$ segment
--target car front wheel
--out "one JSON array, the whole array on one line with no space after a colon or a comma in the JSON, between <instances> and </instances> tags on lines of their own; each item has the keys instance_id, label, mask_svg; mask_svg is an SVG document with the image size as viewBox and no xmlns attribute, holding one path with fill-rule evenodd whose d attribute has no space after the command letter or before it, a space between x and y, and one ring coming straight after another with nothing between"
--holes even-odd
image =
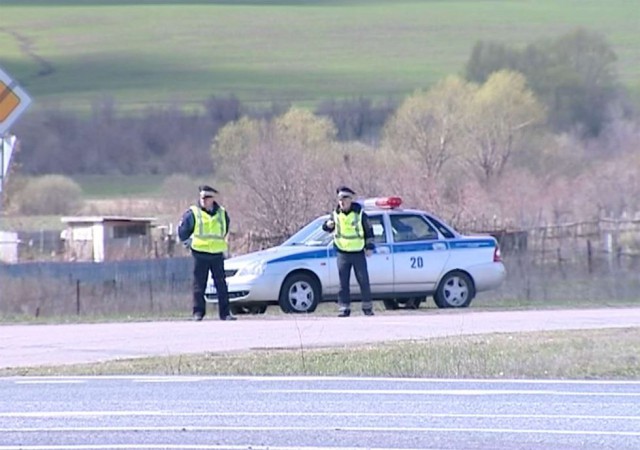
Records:
<instances>
[{"instance_id":1,"label":"car front wheel","mask_svg":"<svg viewBox=\"0 0 640 450\"><path fill-rule=\"evenodd\" d=\"M283 312L288 313L310 313L315 311L318 305L320 298L320 286L316 279L307 274L301 273L289 275L283 284L280 293L279 304Z\"/></svg>"},{"instance_id":2,"label":"car front wheel","mask_svg":"<svg viewBox=\"0 0 640 450\"><path fill-rule=\"evenodd\" d=\"M435 303L440 308L457 308L468 307L475 295L475 289L472 280L468 275L462 272L450 272L444 276L440 283L434 296Z\"/></svg>"}]
</instances>

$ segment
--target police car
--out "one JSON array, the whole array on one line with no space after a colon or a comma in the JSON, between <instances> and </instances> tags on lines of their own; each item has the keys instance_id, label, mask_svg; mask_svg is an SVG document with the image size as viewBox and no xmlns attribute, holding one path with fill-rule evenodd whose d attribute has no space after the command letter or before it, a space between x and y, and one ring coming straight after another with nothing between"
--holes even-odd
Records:
<instances>
[{"instance_id":1,"label":"police car","mask_svg":"<svg viewBox=\"0 0 640 450\"><path fill-rule=\"evenodd\" d=\"M436 305L441 308L467 307L478 292L495 289L505 281L506 271L501 259L498 243L493 236L464 236L432 214L420 210L402 209L401 197L380 197L360 201L369 219L375 235L376 251L367 259L373 300L382 300L387 309L396 309L400 306L415 309L429 296L433 296ZM268 305L278 305L286 313L309 313L314 311L320 302L337 300L339 288L336 254L330 234L322 230L322 224L331 216L325 215L313 220L279 246L231 258L224 262L231 304L234 311L238 312L245 308L255 313L263 313ZM210 278L205 295L208 302L217 302L215 287ZM355 301L359 300L359 288L352 274L351 298Z\"/></svg>"}]
</instances>

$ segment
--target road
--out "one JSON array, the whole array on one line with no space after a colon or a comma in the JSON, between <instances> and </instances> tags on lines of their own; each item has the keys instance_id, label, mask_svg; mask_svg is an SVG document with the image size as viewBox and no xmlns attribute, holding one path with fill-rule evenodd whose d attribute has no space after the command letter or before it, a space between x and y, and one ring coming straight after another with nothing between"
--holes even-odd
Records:
<instances>
[{"instance_id":1,"label":"road","mask_svg":"<svg viewBox=\"0 0 640 450\"><path fill-rule=\"evenodd\" d=\"M559 449L628 450L640 448L640 382L605 382L504 380L444 380L289 377L135 377L0 378L0 449L133 449L144 448L340 450L351 448L472 450L484 449L537 450Z\"/></svg>"},{"instance_id":2,"label":"road","mask_svg":"<svg viewBox=\"0 0 640 450\"><path fill-rule=\"evenodd\" d=\"M0 368L61 364L87 363L126 358L170 355L186 353L240 351L258 348L294 348L353 344L408 339L425 339L434 337L499 332L581 329L615 327L640 327L640 308L480 312L476 311L454 311L443 313L410 313L401 315L380 313L373 317L356 315L346 319L316 316L282 316L244 317L234 323L208 319L202 322L180 321L122 323L43 325L0 325Z\"/></svg>"}]
</instances>

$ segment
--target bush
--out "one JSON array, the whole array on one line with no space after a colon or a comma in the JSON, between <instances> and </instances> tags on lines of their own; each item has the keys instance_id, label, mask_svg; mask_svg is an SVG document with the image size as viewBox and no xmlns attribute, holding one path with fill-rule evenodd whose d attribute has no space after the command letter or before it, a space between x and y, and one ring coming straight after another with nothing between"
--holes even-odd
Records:
<instances>
[{"instance_id":1,"label":"bush","mask_svg":"<svg viewBox=\"0 0 640 450\"><path fill-rule=\"evenodd\" d=\"M24 188L16 193L16 203L20 212L26 215L46 215L71 214L79 212L83 206L83 192L81 187L74 181L67 177L59 175L47 175L41 177L35 178L29 181Z\"/></svg>"}]
</instances>

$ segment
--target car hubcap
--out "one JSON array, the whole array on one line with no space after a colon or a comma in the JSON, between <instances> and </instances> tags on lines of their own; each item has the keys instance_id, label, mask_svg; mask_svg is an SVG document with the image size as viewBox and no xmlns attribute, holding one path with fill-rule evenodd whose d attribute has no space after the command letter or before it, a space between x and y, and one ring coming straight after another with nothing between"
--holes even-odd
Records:
<instances>
[{"instance_id":1,"label":"car hubcap","mask_svg":"<svg viewBox=\"0 0 640 450\"><path fill-rule=\"evenodd\" d=\"M298 281L292 285L289 291L289 301L293 309L297 311L306 311L310 308L313 303L314 299L314 295L313 290L310 284L302 281Z\"/></svg>"},{"instance_id":2,"label":"car hubcap","mask_svg":"<svg viewBox=\"0 0 640 450\"><path fill-rule=\"evenodd\" d=\"M444 289L444 296L447 303L452 306L462 306L466 301L468 297L469 291L467 284L461 277L454 276L445 284Z\"/></svg>"}]
</instances>

